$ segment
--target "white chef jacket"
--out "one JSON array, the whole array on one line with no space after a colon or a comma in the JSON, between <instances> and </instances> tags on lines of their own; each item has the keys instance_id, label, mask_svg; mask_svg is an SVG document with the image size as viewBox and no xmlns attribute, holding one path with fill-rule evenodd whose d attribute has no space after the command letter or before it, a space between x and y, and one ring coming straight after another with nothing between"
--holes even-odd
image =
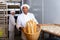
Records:
<instances>
[{"instance_id":1,"label":"white chef jacket","mask_svg":"<svg viewBox=\"0 0 60 40\"><path fill-rule=\"evenodd\" d=\"M27 21L32 20L30 19L34 19L34 20L38 25L37 19L36 21L35 16L31 13L27 13L27 15L26 15L23 13L19 15L17 19L17 27L19 30L19 27L25 27Z\"/></svg>"},{"instance_id":2,"label":"white chef jacket","mask_svg":"<svg viewBox=\"0 0 60 40\"><path fill-rule=\"evenodd\" d=\"M15 19L13 15L9 15L9 31L14 31L15 21Z\"/></svg>"}]
</instances>

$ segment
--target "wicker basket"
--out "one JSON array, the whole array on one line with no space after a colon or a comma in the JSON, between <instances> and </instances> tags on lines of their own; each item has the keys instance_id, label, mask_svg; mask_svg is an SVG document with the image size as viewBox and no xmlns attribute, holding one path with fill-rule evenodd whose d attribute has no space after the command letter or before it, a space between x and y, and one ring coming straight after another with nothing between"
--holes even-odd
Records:
<instances>
[{"instance_id":1,"label":"wicker basket","mask_svg":"<svg viewBox=\"0 0 60 40\"><path fill-rule=\"evenodd\" d=\"M32 34L32 33L29 34L25 32L25 29L23 32L25 35L27 40L38 40L39 36L40 36L41 28L40 29L38 32Z\"/></svg>"}]
</instances>

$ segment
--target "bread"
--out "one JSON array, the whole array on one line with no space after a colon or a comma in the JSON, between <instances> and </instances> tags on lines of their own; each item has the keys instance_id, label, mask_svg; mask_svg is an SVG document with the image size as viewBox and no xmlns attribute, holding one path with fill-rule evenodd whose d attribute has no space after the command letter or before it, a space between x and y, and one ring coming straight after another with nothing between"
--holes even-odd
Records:
<instances>
[{"instance_id":1,"label":"bread","mask_svg":"<svg viewBox=\"0 0 60 40\"><path fill-rule=\"evenodd\" d=\"M35 21L33 20L28 20L30 21L26 22L26 26L25 27L27 28L24 29L25 31L26 32L30 34L30 33L34 33L37 32L37 25Z\"/></svg>"}]
</instances>

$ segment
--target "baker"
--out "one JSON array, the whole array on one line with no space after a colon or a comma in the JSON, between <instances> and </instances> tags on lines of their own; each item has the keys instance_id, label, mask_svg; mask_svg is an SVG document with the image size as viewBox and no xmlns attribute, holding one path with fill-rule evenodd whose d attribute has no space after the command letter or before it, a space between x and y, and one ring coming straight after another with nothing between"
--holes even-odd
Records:
<instances>
[{"instance_id":1,"label":"baker","mask_svg":"<svg viewBox=\"0 0 60 40\"><path fill-rule=\"evenodd\" d=\"M22 13L18 16L17 21L17 28L18 30L22 30L22 28L24 28L26 24L26 22L32 19L36 22L37 26L39 26L39 25L33 13L29 13L30 6L27 4L23 4L21 7ZM25 40L26 40L26 36L25 38L23 31L22 34L22 39Z\"/></svg>"}]
</instances>

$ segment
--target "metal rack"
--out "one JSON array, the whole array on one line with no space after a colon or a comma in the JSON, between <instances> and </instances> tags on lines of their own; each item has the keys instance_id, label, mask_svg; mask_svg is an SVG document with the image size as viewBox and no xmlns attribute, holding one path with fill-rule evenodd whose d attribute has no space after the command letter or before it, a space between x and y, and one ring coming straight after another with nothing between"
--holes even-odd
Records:
<instances>
[{"instance_id":1,"label":"metal rack","mask_svg":"<svg viewBox=\"0 0 60 40\"><path fill-rule=\"evenodd\" d=\"M14 10L16 12L15 15L16 16L18 16L21 12L20 8L22 4L21 1L17 2L16 1L12 1L12 2L9 1L6 3L8 7L8 13L10 16L10 11Z\"/></svg>"},{"instance_id":2,"label":"metal rack","mask_svg":"<svg viewBox=\"0 0 60 40\"><path fill-rule=\"evenodd\" d=\"M8 40L8 17L5 15L9 14L7 12L7 8L8 10L6 3L0 3L0 40Z\"/></svg>"}]
</instances>

